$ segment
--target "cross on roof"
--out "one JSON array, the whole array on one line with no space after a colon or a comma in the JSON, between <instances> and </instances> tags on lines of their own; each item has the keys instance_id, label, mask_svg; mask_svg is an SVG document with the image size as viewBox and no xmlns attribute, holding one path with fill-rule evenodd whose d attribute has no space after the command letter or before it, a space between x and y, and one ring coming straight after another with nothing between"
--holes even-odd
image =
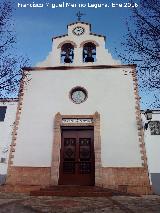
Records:
<instances>
[{"instance_id":1,"label":"cross on roof","mask_svg":"<svg viewBox=\"0 0 160 213\"><path fill-rule=\"evenodd\" d=\"M86 14L84 14L79 11L79 12L76 13L76 15L78 19L78 21L81 21L81 17L84 15Z\"/></svg>"}]
</instances>

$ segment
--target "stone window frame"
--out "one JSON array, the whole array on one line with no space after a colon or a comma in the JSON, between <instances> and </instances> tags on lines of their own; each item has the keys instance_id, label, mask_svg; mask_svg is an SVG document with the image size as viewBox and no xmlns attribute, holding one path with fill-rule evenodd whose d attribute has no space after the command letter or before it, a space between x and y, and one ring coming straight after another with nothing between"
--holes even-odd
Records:
<instances>
[{"instance_id":1,"label":"stone window frame","mask_svg":"<svg viewBox=\"0 0 160 213\"><path fill-rule=\"evenodd\" d=\"M54 133L53 144L52 153L51 172L51 185L58 185L59 177L60 156L61 142L61 128L64 126L72 126L70 127L77 126L93 126L94 128L94 140L95 168L95 185L98 186L102 186L102 172L101 153L101 149L100 130L100 114L97 112L91 115L62 115L58 112L55 116L54 121ZM62 120L67 118L71 118L74 119L78 118L83 119L93 119L93 122L91 123L63 123Z\"/></svg>"}]
</instances>

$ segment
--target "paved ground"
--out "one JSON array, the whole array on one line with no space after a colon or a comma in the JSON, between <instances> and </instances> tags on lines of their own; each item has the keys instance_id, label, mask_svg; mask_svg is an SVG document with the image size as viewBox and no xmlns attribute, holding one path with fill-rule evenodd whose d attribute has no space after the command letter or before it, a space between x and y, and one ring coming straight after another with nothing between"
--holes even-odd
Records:
<instances>
[{"instance_id":1,"label":"paved ground","mask_svg":"<svg viewBox=\"0 0 160 213\"><path fill-rule=\"evenodd\" d=\"M107 198L101 197L94 198L88 197L72 197L74 198L68 197L32 197L20 194L14 194L0 193L0 213L47 213L82 213L80 212L87 213L132 213L160 213L160 196L153 195L151 196L133 197L119 196L105 197Z\"/></svg>"}]
</instances>

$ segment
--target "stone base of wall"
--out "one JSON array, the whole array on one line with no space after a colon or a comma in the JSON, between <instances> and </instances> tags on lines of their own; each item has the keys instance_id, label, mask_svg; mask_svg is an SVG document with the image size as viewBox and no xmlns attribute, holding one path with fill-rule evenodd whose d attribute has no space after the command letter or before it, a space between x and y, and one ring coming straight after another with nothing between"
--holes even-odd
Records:
<instances>
[{"instance_id":1,"label":"stone base of wall","mask_svg":"<svg viewBox=\"0 0 160 213\"><path fill-rule=\"evenodd\" d=\"M127 168L121 167L117 168L103 167L101 171L101 180L99 180L98 186L100 186L106 188L115 189L124 192L137 194L141 195L152 194L152 190L150 185L148 173L146 168L142 167L143 168ZM8 174L6 184L3 189L4 191L21 192L28 193L26 192L32 191L35 189L39 189L39 188L51 185L51 168L49 167L17 167L11 166Z\"/></svg>"},{"instance_id":2,"label":"stone base of wall","mask_svg":"<svg viewBox=\"0 0 160 213\"><path fill-rule=\"evenodd\" d=\"M111 167L103 167L102 170L102 187L107 188L115 189L123 192L139 194L141 195L152 194L152 190L150 184L148 173L147 169L143 167L141 168L127 168L121 167L117 168Z\"/></svg>"},{"instance_id":3,"label":"stone base of wall","mask_svg":"<svg viewBox=\"0 0 160 213\"><path fill-rule=\"evenodd\" d=\"M51 168L49 167L19 167L11 166L9 169L6 182L7 185L19 185L34 186L38 185L45 186L50 185L51 173Z\"/></svg>"},{"instance_id":4,"label":"stone base of wall","mask_svg":"<svg viewBox=\"0 0 160 213\"><path fill-rule=\"evenodd\" d=\"M0 192L4 192L19 193L30 194L31 190L32 191L40 190L41 186L31 185L27 185L15 184L17 185L3 184L5 185L1 185L0 188Z\"/></svg>"}]
</instances>

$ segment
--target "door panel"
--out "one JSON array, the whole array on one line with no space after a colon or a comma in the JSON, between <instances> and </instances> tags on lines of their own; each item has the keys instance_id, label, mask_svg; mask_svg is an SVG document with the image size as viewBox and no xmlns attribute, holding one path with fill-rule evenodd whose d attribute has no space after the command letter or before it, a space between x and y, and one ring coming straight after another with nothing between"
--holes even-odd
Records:
<instances>
[{"instance_id":1,"label":"door panel","mask_svg":"<svg viewBox=\"0 0 160 213\"><path fill-rule=\"evenodd\" d=\"M74 174L75 172L75 164L74 164L76 156L76 138L64 138L64 144L63 159L63 172L66 174Z\"/></svg>"},{"instance_id":2,"label":"door panel","mask_svg":"<svg viewBox=\"0 0 160 213\"><path fill-rule=\"evenodd\" d=\"M59 180L59 184L78 185L94 185L94 176L95 168L94 151L93 130L83 129L84 130L77 129L73 129L75 130L62 130L62 138L60 155L61 157L60 161Z\"/></svg>"}]
</instances>

